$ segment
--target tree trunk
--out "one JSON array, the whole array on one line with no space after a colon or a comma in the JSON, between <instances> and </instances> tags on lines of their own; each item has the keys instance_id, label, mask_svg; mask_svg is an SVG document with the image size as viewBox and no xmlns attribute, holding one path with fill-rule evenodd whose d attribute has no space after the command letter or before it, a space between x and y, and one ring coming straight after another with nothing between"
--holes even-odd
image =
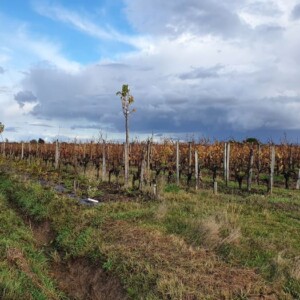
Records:
<instances>
[{"instance_id":1,"label":"tree trunk","mask_svg":"<svg viewBox=\"0 0 300 300\"><path fill-rule=\"evenodd\" d=\"M125 122L126 136L125 149L124 162L125 166L124 183L125 187L128 187L129 179L129 138L128 121L128 112L125 116Z\"/></svg>"}]
</instances>

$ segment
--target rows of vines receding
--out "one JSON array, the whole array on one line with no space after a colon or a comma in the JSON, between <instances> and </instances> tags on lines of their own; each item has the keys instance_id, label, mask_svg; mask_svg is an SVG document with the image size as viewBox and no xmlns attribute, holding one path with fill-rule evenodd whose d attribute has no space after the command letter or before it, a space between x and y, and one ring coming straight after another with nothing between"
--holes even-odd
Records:
<instances>
[{"instance_id":1,"label":"rows of vines receding","mask_svg":"<svg viewBox=\"0 0 300 300\"><path fill-rule=\"evenodd\" d=\"M210 185L213 180L221 182L224 177L224 161L225 143L221 142L210 143L205 141L199 142L179 142L177 155L177 141L167 140L159 143L149 141L145 142L130 142L130 173L133 187L139 181L143 180L143 185L149 185L157 182L160 178L164 178L167 183L179 183L183 186L196 187L195 183L200 187ZM118 183L122 183L124 175L124 145L120 143L105 142L77 143L63 143L2 143L1 155L13 160L25 160L29 162L37 159L50 168L55 166L58 170L71 169L77 174L81 172L85 173L87 169L94 170L96 178L111 182L113 177ZM269 144L245 143L231 142L229 157L229 181L236 181L241 190L251 175L253 184L268 186L270 178L270 150L273 146L275 150L275 164L274 169L275 185L287 188L295 188L299 184L300 152L300 146L286 143L274 146ZM253 154L252 164L249 162Z\"/></svg>"}]
</instances>

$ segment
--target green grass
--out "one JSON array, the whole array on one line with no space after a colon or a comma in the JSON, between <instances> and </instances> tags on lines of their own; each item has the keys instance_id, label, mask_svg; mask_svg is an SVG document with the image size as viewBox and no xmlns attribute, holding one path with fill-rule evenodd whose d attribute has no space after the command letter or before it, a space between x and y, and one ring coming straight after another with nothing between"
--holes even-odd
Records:
<instances>
[{"instance_id":1,"label":"green grass","mask_svg":"<svg viewBox=\"0 0 300 300\"><path fill-rule=\"evenodd\" d=\"M151 201L147 202L137 201L106 203L94 208L79 207L76 201L65 197L59 197L50 191L46 191L38 185L28 182L24 184L1 175L0 190L26 214L37 220L49 219L58 235L55 241L57 247L64 252L66 257L88 257L102 262L104 268L120 277L129 295L135 299L179 299L187 295L193 295L201 299L201 295L207 295L208 290L193 283L191 275L198 276L202 266L198 260L193 261L192 252L198 253L202 248L219 257L222 268L250 268L257 271L262 276L265 287L275 290L281 299L299 299L300 291L299 259L300 251L300 194L296 191L274 188L274 195L244 194L225 194L213 195L211 191L203 190L189 193L172 185L166 185L160 201ZM211 299L220 299L220 290L212 285L210 292ZM218 263L210 256L206 262L213 270L218 268ZM247 299L247 292L243 291L235 295L237 299ZM224 299L233 299L233 294L228 294ZM230 183L230 188L236 187L236 183ZM198 266L199 270L193 270L194 266Z\"/></svg>"},{"instance_id":2,"label":"green grass","mask_svg":"<svg viewBox=\"0 0 300 300\"><path fill-rule=\"evenodd\" d=\"M65 299L64 293L59 292L54 282L50 277L46 258L40 250L36 248L33 236L21 219L8 205L8 202L4 194L0 193L0 299L34 299L38 300L45 299ZM10 183L5 181L5 185L1 180L1 189L11 187Z\"/></svg>"}]
</instances>

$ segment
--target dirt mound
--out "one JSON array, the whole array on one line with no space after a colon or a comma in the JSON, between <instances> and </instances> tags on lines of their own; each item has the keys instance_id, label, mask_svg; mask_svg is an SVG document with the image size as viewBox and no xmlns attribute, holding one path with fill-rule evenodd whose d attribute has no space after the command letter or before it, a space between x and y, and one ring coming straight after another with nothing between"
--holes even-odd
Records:
<instances>
[{"instance_id":1,"label":"dirt mound","mask_svg":"<svg viewBox=\"0 0 300 300\"><path fill-rule=\"evenodd\" d=\"M118 280L114 277L103 270L101 266L93 265L86 259L78 259L67 262L67 264L54 264L52 274L56 279L60 289L67 293L71 297L75 299L96 300L119 300L127 299L126 294Z\"/></svg>"}]
</instances>

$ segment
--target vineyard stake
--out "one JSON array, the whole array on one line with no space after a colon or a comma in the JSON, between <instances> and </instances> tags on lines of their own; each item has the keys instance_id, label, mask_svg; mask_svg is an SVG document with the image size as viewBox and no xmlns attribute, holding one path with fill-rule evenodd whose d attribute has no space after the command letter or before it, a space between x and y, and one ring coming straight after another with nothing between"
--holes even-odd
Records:
<instances>
[{"instance_id":1,"label":"vineyard stake","mask_svg":"<svg viewBox=\"0 0 300 300\"><path fill-rule=\"evenodd\" d=\"M296 185L296 189L299 190L300 188L300 168L298 171L298 177Z\"/></svg>"},{"instance_id":2,"label":"vineyard stake","mask_svg":"<svg viewBox=\"0 0 300 300\"><path fill-rule=\"evenodd\" d=\"M213 192L216 196L218 192L218 183L219 182L215 181L213 183Z\"/></svg>"},{"instance_id":3,"label":"vineyard stake","mask_svg":"<svg viewBox=\"0 0 300 300\"><path fill-rule=\"evenodd\" d=\"M224 170L224 181L227 182L226 175L227 177L227 143L224 143L224 156L223 160Z\"/></svg>"},{"instance_id":4,"label":"vineyard stake","mask_svg":"<svg viewBox=\"0 0 300 300\"><path fill-rule=\"evenodd\" d=\"M189 156L188 160L189 158L188 162L189 166L188 164L188 171L190 175L192 172L192 142L189 142Z\"/></svg>"},{"instance_id":5,"label":"vineyard stake","mask_svg":"<svg viewBox=\"0 0 300 300\"><path fill-rule=\"evenodd\" d=\"M140 175L139 190L143 191L142 190L143 188L144 174L145 168L146 166L145 153L143 153L142 156L141 166Z\"/></svg>"},{"instance_id":6,"label":"vineyard stake","mask_svg":"<svg viewBox=\"0 0 300 300\"><path fill-rule=\"evenodd\" d=\"M226 186L228 186L228 182L230 178L230 143L227 143L226 158Z\"/></svg>"},{"instance_id":7,"label":"vineyard stake","mask_svg":"<svg viewBox=\"0 0 300 300\"><path fill-rule=\"evenodd\" d=\"M151 143L150 138L147 142L147 180L149 184L151 180L150 167L150 161L151 147Z\"/></svg>"},{"instance_id":8,"label":"vineyard stake","mask_svg":"<svg viewBox=\"0 0 300 300\"><path fill-rule=\"evenodd\" d=\"M58 140L56 140L55 147L55 168L57 171L59 164L59 145Z\"/></svg>"},{"instance_id":9,"label":"vineyard stake","mask_svg":"<svg viewBox=\"0 0 300 300\"><path fill-rule=\"evenodd\" d=\"M22 141L21 148L21 158L23 161L24 155L24 144Z\"/></svg>"},{"instance_id":10,"label":"vineyard stake","mask_svg":"<svg viewBox=\"0 0 300 300\"><path fill-rule=\"evenodd\" d=\"M257 161L257 184L260 185L260 180L261 164L261 146L262 145L258 144L258 148Z\"/></svg>"},{"instance_id":11,"label":"vineyard stake","mask_svg":"<svg viewBox=\"0 0 300 300\"><path fill-rule=\"evenodd\" d=\"M157 185L155 182L153 185L153 193L156 200L157 197Z\"/></svg>"},{"instance_id":12,"label":"vineyard stake","mask_svg":"<svg viewBox=\"0 0 300 300\"><path fill-rule=\"evenodd\" d=\"M247 189L250 193L251 189L252 179L253 171L254 155L253 149L252 146L250 150L249 163L248 170L247 185Z\"/></svg>"},{"instance_id":13,"label":"vineyard stake","mask_svg":"<svg viewBox=\"0 0 300 300\"><path fill-rule=\"evenodd\" d=\"M274 177L275 160L275 146L272 146L270 150L271 150L270 165L270 169L269 186L269 192L271 195L273 191Z\"/></svg>"},{"instance_id":14,"label":"vineyard stake","mask_svg":"<svg viewBox=\"0 0 300 300\"><path fill-rule=\"evenodd\" d=\"M196 179L195 188L197 191L199 187L199 179L198 164L198 152L199 151L195 150L195 181Z\"/></svg>"},{"instance_id":15,"label":"vineyard stake","mask_svg":"<svg viewBox=\"0 0 300 300\"><path fill-rule=\"evenodd\" d=\"M106 177L106 160L105 145L105 140L103 140L102 147L102 181L105 181Z\"/></svg>"},{"instance_id":16,"label":"vineyard stake","mask_svg":"<svg viewBox=\"0 0 300 300\"><path fill-rule=\"evenodd\" d=\"M176 144L176 181L178 187L179 185L179 166L180 168L179 163L179 141L177 141Z\"/></svg>"}]
</instances>

